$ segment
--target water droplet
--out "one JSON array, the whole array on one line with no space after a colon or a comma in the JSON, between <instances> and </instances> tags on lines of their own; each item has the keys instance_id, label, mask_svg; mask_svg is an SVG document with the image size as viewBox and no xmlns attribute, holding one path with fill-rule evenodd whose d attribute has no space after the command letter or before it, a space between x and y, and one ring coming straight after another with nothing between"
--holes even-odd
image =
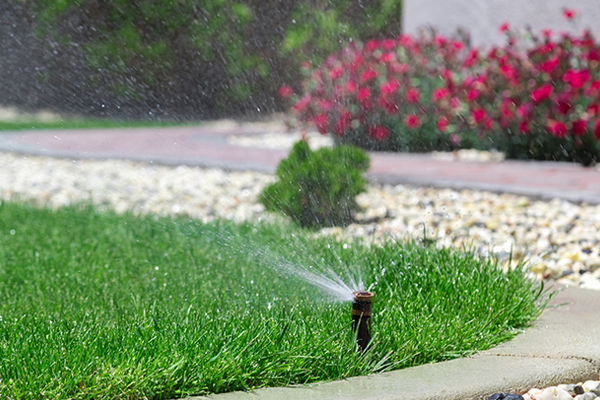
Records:
<instances>
[{"instance_id":1,"label":"water droplet","mask_svg":"<svg viewBox=\"0 0 600 400\"><path fill-rule=\"evenodd\" d=\"M11 235L15 235L16 231L13 229L11 229L10 232Z\"/></svg>"}]
</instances>

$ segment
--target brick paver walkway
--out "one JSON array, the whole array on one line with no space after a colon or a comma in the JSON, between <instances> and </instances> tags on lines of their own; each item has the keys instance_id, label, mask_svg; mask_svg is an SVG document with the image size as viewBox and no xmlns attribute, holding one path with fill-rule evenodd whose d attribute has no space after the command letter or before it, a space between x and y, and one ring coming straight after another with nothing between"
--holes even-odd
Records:
<instances>
[{"instance_id":1,"label":"brick paver walkway","mask_svg":"<svg viewBox=\"0 0 600 400\"><path fill-rule=\"evenodd\" d=\"M207 167L219 167L231 170L253 170L273 173L279 161L287 155L287 151L243 147L227 144L226 135L254 135L265 133L262 128L251 125L241 125L228 128L208 125L164 128L141 128L104 130L44 131L23 132L0 135L0 149L28 154L79 159L86 158L101 159L118 158L174 165L184 164ZM547 199L557 197L576 202L600 204L600 170L569 163L512 161L481 163L438 160L429 155L385 153L371 153L372 164L369 174L373 181L395 184L404 184L461 189L473 189L512 193Z\"/></svg>"}]
</instances>

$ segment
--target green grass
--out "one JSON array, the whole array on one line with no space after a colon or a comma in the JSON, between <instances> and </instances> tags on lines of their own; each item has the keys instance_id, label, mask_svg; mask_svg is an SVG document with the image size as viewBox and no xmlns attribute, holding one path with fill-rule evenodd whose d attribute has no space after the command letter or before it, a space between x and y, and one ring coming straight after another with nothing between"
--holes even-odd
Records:
<instances>
[{"instance_id":1,"label":"green grass","mask_svg":"<svg viewBox=\"0 0 600 400\"><path fill-rule=\"evenodd\" d=\"M33 119L29 120L11 121L0 121L0 131L44 130L58 130L81 129L99 129L122 128L149 127L164 127L182 125L182 123L172 122L149 121L100 119L86 118L72 118L66 117L58 121L41 121Z\"/></svg>"},{"instance_id":2,"label":"green grass","mask_svg":"<svg viewBox=\"0 0 600 400\"><path fill-rule=\"evenodd\" d=\"M336 379L450 359L491 347L514 336L540 313L545 299L539 284L528 280L518 270L505 273L494 262L478 261L469 255L418 245L390 245L369 249L357 242L349 244L302 238L300 231L290 226L218 223L205 225L194 220L120 215L81 205L52 211L4 201L0 207L0 399L166 399L255 388ZM294 263L359 272L375 293L372 347L362 354L357 350L351 334L350 304L328 301L317 288L278 273L273 267L284 257Z\"/></svg>"}]
</instances>

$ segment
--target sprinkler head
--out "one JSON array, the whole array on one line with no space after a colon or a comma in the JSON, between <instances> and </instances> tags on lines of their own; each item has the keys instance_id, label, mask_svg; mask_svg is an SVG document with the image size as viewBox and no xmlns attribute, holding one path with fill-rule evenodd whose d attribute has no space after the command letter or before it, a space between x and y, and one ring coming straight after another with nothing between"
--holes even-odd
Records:
<instances>
[{"instance_id":1,"label":"sprinkler head","mask_svg":"<svg viewBox=\"0 0 600 400\"><path fill-rule=\"evenodd\" d=\"M371 321L372 299L374 295L372 292L364 291L358 291L352 293L354 299L352 305L352 332L357 335L357 344L362 351L366 350L371 338Z\"/></svg>"}]
</instances>

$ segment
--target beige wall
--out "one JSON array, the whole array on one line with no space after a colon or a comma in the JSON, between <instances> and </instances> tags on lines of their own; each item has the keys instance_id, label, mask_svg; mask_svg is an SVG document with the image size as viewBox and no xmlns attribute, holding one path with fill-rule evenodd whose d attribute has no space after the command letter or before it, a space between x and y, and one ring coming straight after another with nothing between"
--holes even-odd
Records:
<instances>
[{"instance_id":1,"label":"beige wall","mask_svg":"<svg viewBox=\"0 0 600 400\"><path fill-rule=\"evenodd\" d=\"M523 28L530 25L536 33L544 29L551 29L557 33L563 31L578 32L584 28L590 28L596 38L600 41L600 0L404 0L403 25L405 32L414 34L421 28L427 26L434 26L440 33L449 34L455 33L458 27L465 28L471 35L472 43L477 46L495 43L503 44L506 37L498 33L498 26L507 20L513 28ZM569 8L577 11L578 15L575 26L564 19L562 12L563 8Z\"/></svg>"}]
</instances>

